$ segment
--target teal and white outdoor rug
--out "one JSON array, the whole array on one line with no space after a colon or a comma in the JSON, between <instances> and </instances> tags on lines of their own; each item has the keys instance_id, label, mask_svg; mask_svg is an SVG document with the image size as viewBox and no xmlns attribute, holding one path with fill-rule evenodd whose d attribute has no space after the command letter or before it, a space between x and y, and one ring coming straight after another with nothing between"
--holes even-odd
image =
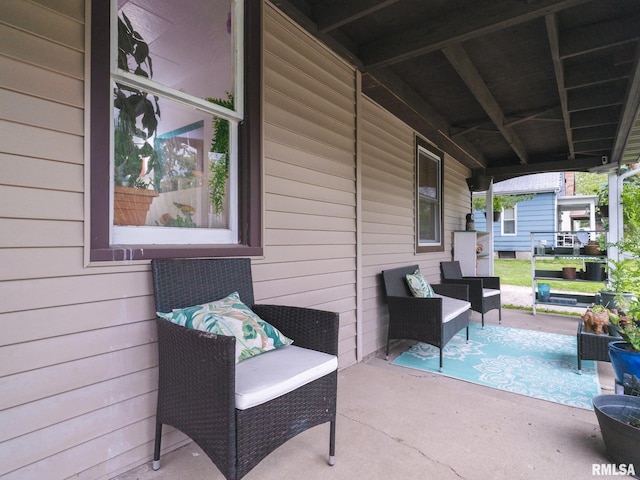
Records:
<instances>
[{"instance_id":1,"label":"teal and white outdoor rug","mask_svg":"<svg viewBox=\"0 0 640 480\"><path fill-rule=\"evenodd\" d=\"M577 372L577 342L575 336L563 335L497 326L487 326L482 330L479 324L471 323L470 328L470 340L467 344L464 329L450 341L444 349L443 372L439 372L439 350L435 347L419 342L395 359L392 364L435 373L485 386L579 408L592 410L592 397L601 393L595 361L582 361L582 376Z\"/></svg>"}]
</instances>

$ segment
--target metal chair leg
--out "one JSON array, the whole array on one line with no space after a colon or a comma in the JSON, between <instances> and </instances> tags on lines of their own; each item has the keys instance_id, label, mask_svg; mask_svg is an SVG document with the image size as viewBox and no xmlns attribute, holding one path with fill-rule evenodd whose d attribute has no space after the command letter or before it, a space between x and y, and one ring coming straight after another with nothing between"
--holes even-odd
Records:
<instances>
[{"instance_id":1,"label":"metal chair leg","mask_svg":"<svg viewBox=\"0 0 640 480\"><path fill-rule=\"evenodd\" d=\"M156 428L155 445L154 450L153 465L152 467L154 471L159 470L160 466L160 455L161 445L162 427L162 423L156 421Z\"/></svg>"},{"instance_id":2,"label":"metal chair leg","mask_svg":"<svg viewBox=\"0 0 640 480\"><path fill-rule=\"evenodd\" d=\"M336 421L335 419L330 422L330 446L329 465L334 467L335 463L335 448L336 426Z\"/></svg>"}]
</instances>

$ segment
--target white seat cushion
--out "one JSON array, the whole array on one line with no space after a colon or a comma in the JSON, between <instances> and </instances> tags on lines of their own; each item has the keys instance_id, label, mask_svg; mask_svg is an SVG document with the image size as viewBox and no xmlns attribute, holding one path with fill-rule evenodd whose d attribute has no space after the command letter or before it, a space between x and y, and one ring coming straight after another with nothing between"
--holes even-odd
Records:
<instances>
[{"instance_id":1,"label":"white seat cushion","mask_svg":"<svg viewBox=\"0 0 640 480\"><path fill-rule=\"evenodd\" d=\"M483 297L488 297L501 294L500 293L500 290L494 289L483 288Z\"/></svg>"},{"instance_id":2,"label":"white seat cushion","mask_svg":"<svg viewBox=\"0 0 640 480\"><path fill-rule=\"evenodd\" d=\"M337 370L338 361L336 356L292 345L276 349L245 360L236 365L236 384L235 401L237 409L244 410L266 402L290 392L327 374Z\"/></svg>"},{"instance_id":3,"label":"white seat cushion","mask_svg":"<svg viewBox=\"0 0 640 480\"><path fill-rule=\"evenodd\" d=\"M442 304L443 314L443 318L442 323L445 323L455 318L471 308L470 302L436 294L435 297L442 298L443 300Z\"/></svg>"}]
</instances>

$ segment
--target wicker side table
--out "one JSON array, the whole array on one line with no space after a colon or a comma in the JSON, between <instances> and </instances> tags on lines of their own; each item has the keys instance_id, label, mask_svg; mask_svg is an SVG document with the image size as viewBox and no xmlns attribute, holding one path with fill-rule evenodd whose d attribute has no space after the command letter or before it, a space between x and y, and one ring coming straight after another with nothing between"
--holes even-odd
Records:
<instances>
[{"instance_id":1,"label":"wicker side table","mask_svg":"<svg viewBox=\"0 0 640 480\"><path fill-rule=\"evenodd\" d=\"M581 365L582 360L593 360L610 362L609 353L609 343L613 341L620 340L620 337L608 335L599 335L592 333L583 332L584 323L579 319L577 333L577 345L578 367L579 374L582 372Z\"/></svg>"}]
</instances>

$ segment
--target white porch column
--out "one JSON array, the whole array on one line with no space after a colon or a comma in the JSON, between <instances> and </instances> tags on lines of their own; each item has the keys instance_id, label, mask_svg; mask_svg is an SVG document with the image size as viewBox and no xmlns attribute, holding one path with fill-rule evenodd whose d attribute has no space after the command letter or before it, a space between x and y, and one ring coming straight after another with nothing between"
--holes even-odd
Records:
<instances>
[{"instance_id":1,"label":"white porch column","mask_svg":"<svg viewBox=\"0 0 640 480\"><path fill-rule=\"evenodd\" d=\"M614 171L608 174L609 213L609 231L608 242L615 243L620 240L622 232L622 212L620 206L620 198L622 183L618 181L617 171ZM613 260L619 260L619 252L617 247L608 247L608 257Z\"/></svg>"}]
</instances>

